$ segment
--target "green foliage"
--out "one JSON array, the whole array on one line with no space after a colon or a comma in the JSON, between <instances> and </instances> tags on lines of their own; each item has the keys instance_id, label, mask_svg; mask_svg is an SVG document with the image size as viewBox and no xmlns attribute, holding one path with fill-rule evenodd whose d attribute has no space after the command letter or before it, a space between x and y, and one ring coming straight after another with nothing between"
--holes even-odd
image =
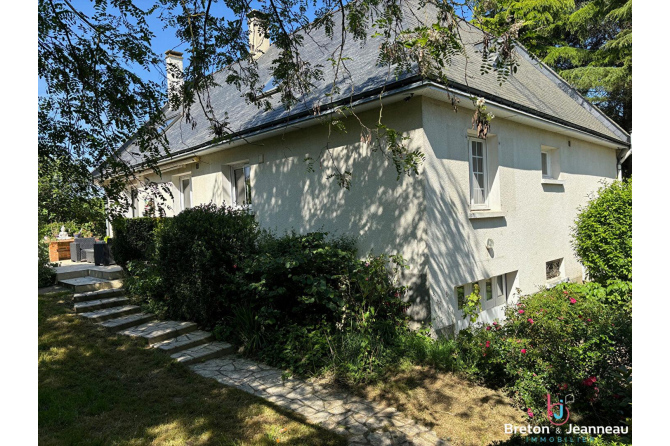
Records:
<instances>
[{"instance_id":1,"label":"green foliage","mask_svg":"<svg viewBox=\"0 0 670 446\"><path fill-rule=\"evenodd\" d=\"M155 255L153 259L164 293L151 297L153 305L165 307L165 316L197 322L203 329L210 329L230 314L231 305L245 301L244 289L238 277L240 266L254 254L258 235L257 225L254 216L243 210L207 204L184 210L175 217L163 220L155 231ZM119 241L117 234L115 244Z\"/></svg>"},{"instance_id":2,"label":"green foliage","mask_svg":"<svg viewBox=\"0 0 670 446\"><path fill-rule=\"evenodd\" d=\"M54 284L55 282L56 274L50 263L49 256L49 251L48 244L38 239L38 288L46 287Z\"/></svg>"},{"instance_id":3,"label":"green foliage","mask_svg":"<svg viewBox=\"0 0 670 446\"><path fill-rule=\"evenodd\" d=\"M577 257L587 270L589 278L605 285L609 280L630 281L632 276L632 180L614 181L611 185L601 187L585 208L581 208L573 229L573 244Z\"/></svg>"},{"instance_id":4,"label":"green foliage","mask_svg":"<svg viewBox=\"0 0 670 446\"><path fill-rule=\"evenodd\" d=\"M502 34L511 28L518 28L518 40L534 55L543 60L623 128L630 131L632 127L632 0L588 0L584 1L564 0L476 0L475 5L475 16L472 21L495 34Z\"/></svg>"},{"instance_id":5,"label":"green foliage","mask_svg":"<svg viewBox=\"0 0 670 446\"><path fill-rule=\"evenodd\" d=\"M506 323L473 327L460 332L457 338L460 354L467 372L489 385L506 388L515 395L521 405L531 410L537 423L546 421L546 395L573 394L576 401L569 407L589 419L596 419L606 423L618 424L620 420L630 416L631 390L632 326L631 300L621 304L617 297L608 297L606 289L595 283L581 285L565 284L521 298L517 306L506 308ZM621 284L611 290L626 288Z\"/></svg>"},{"instance_id":6,"label":"green foliage","mask_svg":"<svg viewBox=\"0 0 670 446\"><path fill-rule=\"evenodd\" d=\"M152 258L155 252L155 243L154 230L159 226L160 219L148 217L128 219L121 217L114 219L112 224L114 239L111 249L114 260L120 265L126 269L128 262L139 260L148 260Z\"/></svg>"},{"instance_id":7,"label":"green foliage","mask_svg":"<svg viewBox=\"0 0 670 446\"><path fill-rule=\"evenodd\" d=\"M244 289L239 293L248 295L243 312L236 310L233 317L222 321L221 333L229 333L229 339L243 346L245 351L254 351L268 363L286 368L299 375L319 374L329 370L348 381L365 381L377 376L400 359L398 347L402 345L402 336L408 332L405 310L408 305L401 301L406 289L397 285L397 274L405 265L399 256L371 256L362 262L358 258L353 240L346 238L329 238L327 233L316 232L303 235L291 234L276 238L266 232L259 243L258 253L242 263L240 274ZM252 336L251 333L262 333L262 339Z\"/></svg>"},{"instance_id":8,"label":"green foliage","mask_svg":"<svg viewBox=\"0 0 670 446\"><path fill-rule=\"evenodd\" d=\"M478 284L475 284L472 293L465 298L462 309L464 319L469 319L470 322L473 323L478 319L479 314L482 310L481 303L481 298L479 286Z\"/></svg>"},{"instance_id":9,"label":"green foliage","mask_svg":"<svg viewBox=\"0 0 670 446\"><path fill-rule=\"evenodd\" d=\"M88 222L82 223L74 221L57 221L52 223L42 224L39 227L39 236L42 240L45 236L50 239L56 239L61 231L61 227L64 226L66 231L70 237L74 237L74 234L79 234L83 237L87 237L100 236L105 233L104 221L101 229L97 222Z\"/></svg>"}]
</instances>

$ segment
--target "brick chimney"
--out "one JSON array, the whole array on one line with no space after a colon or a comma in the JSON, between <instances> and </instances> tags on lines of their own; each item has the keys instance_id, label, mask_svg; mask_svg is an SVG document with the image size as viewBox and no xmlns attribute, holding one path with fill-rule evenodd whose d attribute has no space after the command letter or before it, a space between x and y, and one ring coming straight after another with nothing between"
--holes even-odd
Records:
<instances>
[{"instance_id":1,"label":"brick chimney","mask_svg":"<svg viewBox=\"0 0 670 446\"><path fill-rule=\"evenodd\" d=\"M175 99L180 97L181 91L183 84L183 53L172 50L165 51L166 71L167 75L168 97L169 102L172 103ZM174 106L170 107L174 110Z\"/></svg>"},{"instance_id":2,"label":"brick chimney","mask_svg":"<svg viewBox=\"0 0 670 446\"><path fill-rule=\"evenodd\" d=\"M270 44L269 40L265 36L265 30L263 26L264 20L264 14L256 10L252 10L247 16L249 32L249 49L252 56L255 59L266 52L269 48Z\"/></svg>"}]
</instances>

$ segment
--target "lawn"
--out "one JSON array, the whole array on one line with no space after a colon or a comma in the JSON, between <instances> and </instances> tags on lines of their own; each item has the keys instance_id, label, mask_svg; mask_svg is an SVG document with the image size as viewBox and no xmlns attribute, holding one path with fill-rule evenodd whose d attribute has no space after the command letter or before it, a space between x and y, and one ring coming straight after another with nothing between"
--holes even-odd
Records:
<instances>
[{"instance_id":1,"label":"lawn","mask_svg":"<svg viewBox=\"0 0 670 446\"><path fill-rule=\"evenodd\" d=\"M451 446L485 446L496 440L508 440L510 436L504 433L504 424L528 425L528 419L523 411L513 406L511 399L499 391L475 384L453 373L437 371L431 367L401 366L401 370L374 384L362 385L352 390L369 400L376 401L396 408L408 416L429 427L441 438L447 440ZM319 381L322 385L339 387L331 378L325 378Z\"/></svg>"},{"instance_id":2,"label":"lawn","mask_svg":"<svg viewBox=\"0 0 670 446\"><path fill-rule=\"evenodd\" d=\"M266 401L241 391L223 386L212 380L198 376L185 366L172 362L167 355L147 348L139 341L115 335L74 315L69 294L53 293L39 296L39 361L39 416L38 427L40 444L89 444L248 445L263 445L276 444L345 445L345 440L336 434L308 424L298 415L284 411Z\"/></svg>"}]
</instances>

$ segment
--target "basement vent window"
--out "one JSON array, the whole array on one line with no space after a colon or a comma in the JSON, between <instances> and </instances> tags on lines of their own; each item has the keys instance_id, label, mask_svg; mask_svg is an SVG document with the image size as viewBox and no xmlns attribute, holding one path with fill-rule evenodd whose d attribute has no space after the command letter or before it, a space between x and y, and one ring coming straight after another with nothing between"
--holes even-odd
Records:
<instances>
[{"instance_id":1,"label":"basement vent window","mask_svg":"<svg viewBox=\"0 0 670 446\"><path fill-rule=\"evenodd\" d=\"M551 260L553 261L546 262L546 279L549 280L555 279L561 276L561 268L563 259Z\"/></svg>"}]
</instances>

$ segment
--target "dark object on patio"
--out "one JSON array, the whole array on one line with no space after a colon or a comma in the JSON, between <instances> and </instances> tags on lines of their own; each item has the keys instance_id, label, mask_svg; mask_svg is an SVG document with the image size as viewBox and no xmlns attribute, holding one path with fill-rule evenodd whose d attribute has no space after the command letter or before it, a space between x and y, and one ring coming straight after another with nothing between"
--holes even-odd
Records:
<instances>
[{"instance_id":1,"label":"dark object on patio","mask_svg":"<svg viewBox=\"0 0 670 446\"><path fill-rule=\"evenodd\" d=\"M83 249L81 250L83 258L82 261L85 261L89 263L94 263L94 249L90 248L92 249Z\"/></svg>"},{"instance_id":2,"label":"dark object on patio","mask_svg":"<svg viewBox=\"0 0 670 446\"><path fill-rule=\"evenodd\" d=\"M70 257L72 261L77 262L86 261L85 257L82 250L87 249L92 249L95 242L95 238L91 237L89 238L76 238L70 245Z\"/></svg>"},{"instance_id":3,"label":"dark object on patio","mask_svg":"<svg viewBox=\"0 0 670 446\"><path fill-rule=\"evenodd\" d=\"M95 265L98 266L102 265L107 266L111 264L112 262L110 250L110 246L104 242L96 242L93 247L94 251L94 257Z\"/></svg>"}]
</instances>

